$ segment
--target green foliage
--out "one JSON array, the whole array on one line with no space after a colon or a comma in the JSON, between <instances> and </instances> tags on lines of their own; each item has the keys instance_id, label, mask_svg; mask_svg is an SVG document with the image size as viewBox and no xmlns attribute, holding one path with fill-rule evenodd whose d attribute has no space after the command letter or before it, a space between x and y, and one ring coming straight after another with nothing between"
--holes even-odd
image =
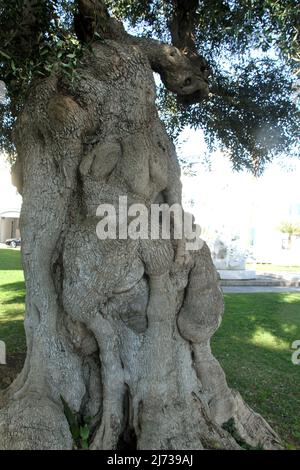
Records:
<instances>
[{"instance_id":1,"label":"green foliage","mask_svg":"<svg viewBox=\"0 0 300 470\"><path fill-rule=\"evenodd\" d=\"M258 446L254 447L249 444L241 437L236 428L234 418L230 418L227 422L222 425L223 429L227 431L235 440L240 446L242 449L249 450L263 450L263 446L259 444Z\"/></svg>"},{"instance_id":2,"label":"green foliage","mask_svg":"<svg viewBox=\"0 0 300 470\"><path fill-rule=\"evenodd\" d=\"M256 174L262 173L266 163L275 157L288 153L299 156L299 83L296 78L300 71L300 49L299 45L300 9L298 0L202 0L199 4L195 26L195 39L197 47L209 62L213 70L211 81L212 96L209 101L184 109L168 91L161 87L159 91L159 108L171 137L176 138L184 127L189 125L195 128L202 128L205 132L206 143L211 151L220 146L228 153L236 170L245 168ZM171 2L151 0L144 0L140 2L121 0L110 0L113 13L122 20L126 20L136 32L154 36L163 40L170 40L167 24L172 12Z\"/></svg>"},{"instance_id":3,"label":"green foliage","mask_svg":"<svg viewBox=\"0 0 300 470\"><path fill-rule=\"evenodd\" d=\"M174 96L161 87L159 94L159 108L170 133L175 139L186 125L190 125L195 128L201 128L205 131L204 136L208 147L211 151L218 147L228 154L236 171L245 168L258 175L263 169L265 164L276 156L287 152L299 156L299 111L295 103L291 99L292 77L284 72L281 62L277 63L268 58L264 58L257 60L252 59L245 65L237 64L232 71L215 78L215 87L225 93L213 93L210 100L186 109L177 104Z\"/></svg>"},{"instance_id":4,"label":"green foliage","mask_svg":"<svg viewBox=\"0 0 300 470\"><path fill-rule=\"evenodd\" d=\"M61 395L61 399L64 409L64 413L68 422L69 426L74 442L75 448L80 449L86 450L89 448L89 444L90 430L87 422L83 422L81 416L77 412L72 411L65 399Z\"/></svg>"},{"instance_id":5,"label":"green foliage","mask_svg":"<svg viewBox=\"0 0 300 470\"><path fill-rule=\"evenodd\" d=\"M36 3L37 9L36 14L39 19L33 30L29 42L26 36L27 30L17 29L22 22L22 13L24 5L24 0L18 0L14 2L7 0L1 0L0 7L0 79L5 82L7 89L7 99L0 104L0 150L4 150L8 155L9 159L13 161L15 151L12 136L13 125L26 99L30 86L34 80L41 79L53 73L61 74L70 80L74 79L74 74L78 61L82 55L82 47L73 32L71 14L74 9L73 2L52 0L42 0ZM26 53L24 53L24 44L26 40Z\"/></svg>"},{"instance_id":6,"label":"green foliage","mask_svg":"<svg viewBox=\"0 0 300 470\"><path fill-rule=\"evenodd\" d=\"M21 110L31 84L34 79L42 78L48 76L53 72L68 78L70 82L74 79L77 63L82 55L82 46L74 37L70 36L63 39L51 38L47 41L42 41L42 36L40 36L39 47L39 55L31 59L24 56L16 63L14 58L6 55L7 61L2 73L2 78L8 85L8 98L4 103L0 103L0 118L2 122L2 131L0 135L0 147L7 152L10 159L13 160L15 151L12 141L11 131L14 123L19 111Z\"/></svg>"},{"instance_id":7,"label":"green foliage","mask_svg":"<svg viewBox=\"0 0 300 470\"><path fill-rule=\"evenodd\" d=\"M278 230L282 233L286 233L290 235L300 235L300 222L290 221L282 221L278 227Z\"/></svg>"},{"instance_id":8,"label":"green foliage","mask_svg":"<svg viewBox=\"0 0 300 470\"><path fill-rule=\"evenodd\" d=\"M208 61L213 71L211 79L211 95L209 100L189 107L183 108L174 95L163 88L159 90L158 104L161 114L171 135L176 138L185 125L204 129L207 144L210 150L220 145L229 155L235 169L245 168L259 175L266 163L276 156L288 153L299 155L299 123L300 119L299 96L300 49L299 44L300 10L298 0L201 0L195 18L194 38L198 50ZM0 79L5 80L8 90L8 100L0 105L0 147L12 155L14 151L11 130L16 117L24 102L28 88L33 81L55 72L64 74L71 80L82 53L82 46L76 37L72 22L78 3L74 0L42 0L38 1L38 18L26 51L22 47L23 33L18 35L18 29L22 21L22 13L25 0L0 0ZM169 21L173 13L173 2L154 0L106 0L111 12L136 34L141 34L170 42Z\"/></svg>"},{"instance_id":9,"label":"green foliage","mask_svg":"<svg viewBox=\"0 0 300 470\"><path fill-rule=\"evenodd\" d=\"M298 0L201 0L199 4L195 27L195 37L200 50L204 51L215 58L225 49L230 55L243 54L251 49L260 49L267 51L273 47L277 47L295 69L299 71L299 50L300 10ZM155 0L142 0L138 2L131 0L108 0L107 3L115 16L122 20L127 20L131 27L140 29L145 33L151 34L155 33L159 39L170 36L167 30L168 20L172 14L172 2Z\"/></svg>"}]
</instances>

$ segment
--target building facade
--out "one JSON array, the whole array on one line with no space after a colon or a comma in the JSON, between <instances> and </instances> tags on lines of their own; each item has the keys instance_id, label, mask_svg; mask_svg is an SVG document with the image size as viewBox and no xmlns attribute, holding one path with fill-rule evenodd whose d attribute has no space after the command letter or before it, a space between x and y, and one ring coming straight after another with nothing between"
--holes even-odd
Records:
<instances>
[{"instance_id":1,"label":"building facade","mask_svg":"<svg viewBox=\"0 0 300 470\"><path fill-rule=\"evenodd\" d=\"M12 238L20 238L19 221L20 214L20 210L16 209L6 210L0 213L0 243L5 243L6 240Z\"/></svg>"},{"instance_id":2,"label":"building facade","mask_svg":"<svg viewBox=\"0 0 300 470\"><path fill-rule=\"evenodd\" d=\"M12 185L9 165L4 160L3 156L0 155L0 243L5 243L6 240L12 238L20 238L19 221L22 199L13 185Z\"/></svg>"}]
</instances>

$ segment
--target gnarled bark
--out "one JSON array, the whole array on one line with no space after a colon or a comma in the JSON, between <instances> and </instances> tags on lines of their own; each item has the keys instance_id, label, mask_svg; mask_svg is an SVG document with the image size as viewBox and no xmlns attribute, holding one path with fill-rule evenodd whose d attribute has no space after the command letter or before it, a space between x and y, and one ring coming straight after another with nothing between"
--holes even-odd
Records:
<instances>
[{"instance_id":1,"label":"gnarled bark","mask_svg":"<svg viewBox=\"0 0 300 470\"><path fill-rule=\"evenodd\" d=\"M108 40L93 45L93 53L87 53L72 86L55 76L35 84L16 129L16 139L22 172L23 204L21 217L22 251L27 293L25 323L28 352L23 371L5 394L5 403L0 412L0 449L72 449L73 441L63 409L61 398L84 420L92 416L90 449L136 448L141 449L194 449L213 448L240 449L240 444L222 425L232 419L242 440L253 446L261 445L265 448L280 448L279 439L264 420L247 407L239 395L228 388L223 370L210 351L210 338L219 326L223 311L223 299L207 245L188 256L179 251L177 240L99 240L96 234L96 208L102 203L118 204L119 195L127 195L129 203L142 203L149 207L153 202L181 203L180 171L174 148L159 119L155 105L155 88L151 66L159 57L141 45ZM202 82L189 93L201 92Z\"/></svg>"}]
</instances>

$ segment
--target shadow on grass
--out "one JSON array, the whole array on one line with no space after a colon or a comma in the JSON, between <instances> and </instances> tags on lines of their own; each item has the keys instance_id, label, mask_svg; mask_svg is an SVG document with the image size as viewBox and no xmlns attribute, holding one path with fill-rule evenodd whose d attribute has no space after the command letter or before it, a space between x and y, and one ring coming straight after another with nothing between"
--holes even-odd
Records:
<instances>
[{"instance_id":1,"label":"shadow on grass","mask_svg":"<svg viewBox=\"0 0 300 470\"><path fill-rule=\"evenodd\" d=\"M24 281L18 281L18 282L7 284L2 284L0 287L0 292L1 304L3 305L24 304L26 295Z\"/></svg>"},{"instance_id":2,"label":"shadow on grass","mask_svg":"<svg viewBox=\"0 0 300 470\"><path fill-rule=\"evenodd\" d=\"M0 322L0 337L6 344L7 354L21 353L25 353L26 349L26 341L25 337L24 324L22 319L17 320L8 320Z\"/></svg>"},{"instance_id":3,"label":"shadow on grass","mask_svg":"<svg viewBox=\"0 0 300 470\"><path fill-rule=\"evenodd\" d=\"M5 284L0 285L0 293L17 292L22 292L22 295L25 295L25 286L24 281L19 281L17 282Z\"/></svg>"},{"instance_id":4,"label":"shadow on grass","mask_svg":"<svg viewBox=\"0 0 300 470\"><path fill-rule=\"evenodd\" d=\"M26 302L25 301L25 294L23 295L19 295L9 299L10 300L2 301L3 306L4 305L19 304Z\"/></svg>"}]
</instances>

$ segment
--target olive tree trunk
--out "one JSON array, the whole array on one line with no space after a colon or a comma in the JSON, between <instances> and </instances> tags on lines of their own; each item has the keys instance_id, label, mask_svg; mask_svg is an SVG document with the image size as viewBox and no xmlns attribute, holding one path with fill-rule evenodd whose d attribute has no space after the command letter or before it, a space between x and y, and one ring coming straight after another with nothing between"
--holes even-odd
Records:
<instances>
[{"instance_id":1,"label":"olive tree trunk","mask_svg":"<svg viewBox=\"0 0 300 470\"><path fill-rule=\"evenodd\" d=\"M79 444L70 430L70 412L90 428L89 447L93 449L240 449L242 444L267 448L280 448L279 439L262 417L251 410L238 393L228 388L223 370L210 351L210 339L220 324L223 311L223 299L209 250L205 244L199 251L185 252L183 243L175 240L98 239L96 229L99 218L95 214L100 203L118 206L119 196L127 196L129 204L140 203L149 208L153 202L181 203L180 171L174 148L159 119L155 105L155 87L152 69L162 70L165 82L175 79L170 71L176 48L160 48L154 43L129 44L108 40L94 45L92 52L87 52L71 85L62 77L53 76L35 83L15 129L15 137L19 159L15 171L18 186L23 196L21 219L22 255L27 290L25 325L27 341L27 355L23 371L0 399L0 449L70 449ZM173 89L194 86L183 67L174 83Z\"/></svg>"}]
</instances>

